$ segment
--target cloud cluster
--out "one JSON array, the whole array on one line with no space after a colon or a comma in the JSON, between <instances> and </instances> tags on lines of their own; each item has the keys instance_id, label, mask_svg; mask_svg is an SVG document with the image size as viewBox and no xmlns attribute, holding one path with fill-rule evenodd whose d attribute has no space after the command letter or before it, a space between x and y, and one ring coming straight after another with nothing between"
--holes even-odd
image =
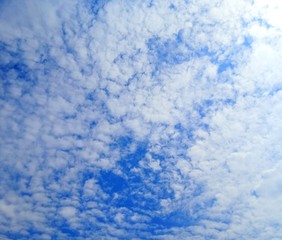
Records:
<instances>
[{"instance_id":1,"label":"cloud cluster","mask_svg":"<svg viewBox=\"0 0 282 240\"><path fill-rule=\"evenodd\" d=\"M278 14L282 7L278 1L230 1L127 1L123 0L99 1L58 1L38 2L34 0L21 2L12 0L0 2L0 107L0 239L278 239L282 238L281 223L281 151L282 73L279 63L282 56L281 24Z\"/></svg>"}]
</instances>

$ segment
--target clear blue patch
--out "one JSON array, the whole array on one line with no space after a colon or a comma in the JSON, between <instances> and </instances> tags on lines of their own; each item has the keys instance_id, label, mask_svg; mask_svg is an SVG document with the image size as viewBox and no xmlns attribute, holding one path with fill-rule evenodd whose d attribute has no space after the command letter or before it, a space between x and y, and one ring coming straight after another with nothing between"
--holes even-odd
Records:
<instances>
[{"instance_id":1,"label":"clear blue patch","mask_svg":"<svg viewBox=\"0 0 282 240\"><path fill-rule=\"evenodd\" d=\"M256 20L259 24L259 25L268 29L272 27L265 19L261 18L257 18Z\"/></svg>"},{"instance_id":2,"label":"clear blue patch","mask_svg":"<svg viewBox=\"0 0 282 240\"><path fill-rule=\"evenodd\" d=\"M160 198L166 198L173 197L173 193L171 192L169 187L166 187L166 184L162 182L158 174L149 169L146 170L142 169L142 174L134 173L128 174L128 187L127 191L122 194L120 200L116 204L116 206L121 207L125 207L134 211L137 211L145 213L150 210L155 211L160 210L161 208L159 201Z\"/></svg>"},{"instance_id":3,"label":"clear blue patch","mask_svg":"<svg viewBox=\"0 0 282 240\"><path fill-rule=\"evenodd\" d=\"M179 138L177 140L180 142L178 143L182 143L182 141L185 137L185 140L187 137L190 141L192 143L194 139L194 135L193 133L194 129L192 128L188 129L184 127L181 123L179 123L174 126L174 127L180 134L179 133Z\"/></svg>"},{"instance_id":4,"label":"clear blue patch","mask_svg":"<svg viewBox=\"0 0 282 240\"><path fill-rule=\"evenodd\" d=\"M201 118L204 118L210 110L210 108L214 103L214 101L212 100L204 100L204 101L198 104L194 104L194 110L196 110Z\"/></svg>"},{"instance_id":5,"label":"clear blue patch","mask_svg":"<svg viewBox=\"0 0 282 240\"><path fill-rule=\"evenodd\" d=\"M85 98L86 100L93 101L96 99L96 96L94 92L90 92L92 93L88 93Z\"/></svg>"},{"instance_id":6,"label":"clear blue patch","mask_svg":"<svg viewBox=\"0 0 282 240\"><path fill-rule=\"evenodd\" d=\"M118 55L113 61L113 63L118 63L120 61L124 61L125 59L125 53L122 53L118 54Z\"/></svg>"},{"instance_id":7,"label":"clear blue patch","mask_svg":"<svg viewBox=\"0 0 282 240\"><path fill-rule=\"evenodd\" d=\"M197 57L201 57L205 56L214 57L215 53L210 51L210 49L206 46L199 48L194 48L189 45L184 36L184 29L180 29L177 34L174 34L172 38L168 39L162 39L157 36L152 37L147 41L148 53L152 60L152 62L155 66L155 69L160 70L163 66L180 64L184 62L190 61L191 58Z\"/></svg>"},{"instance_id":8,"label":"clear blue patch","mask_svg":"<svg viewBox=\"0 0 282 240\"><path fill-rule=\"evenodd\" d=\"M147 0L147 7L150 8L154 6L154 0Z\"/></svg>"},{"instance_id":9,"label":"clear blue patch","mask_svg":"<svg viewBox=\"0 0 282 240\"><path fill-rule=\"evenodd\" d=\"M157 160L164 161L165 159L166 158L162 155L155 153L151 153L152 158Z\"/></svg>"},{"instance_id":10,"label":"clear blue patch","mask_svg":"<svg viewBox=\"0 0 282 240\"><path fill-rule=\"evenodd\" d=\"M194 51L194 56L199 57L208 56L212 58L215 54L214 52L210 51L210 49L206 46L207 47L203 47L199 49L196 51Z\"/></svg>"},{"instance_id":11,"label":"clear blue patch","mask_svg":"<svg viewBox=\"0 0 282 240\"><path fill-rule=\"evenodd\" d=\"M171 39L163 40L160 38L156 36L148 40L147 44L149 52L150 55L153 56L156 62L155 65L161 64L165 64L176 65L190 60L191 56L185 51L183 53L183 48L187 50L187 48L184 43L183 35L183 31L181 30Z\"/></svg>"},{"instance_id":12,"label":"clear blue patch","mask_svg":"<svg viewBox=\"0 0 282 240\"><path fill-rule=\"evenodd\" d=\"M84 137L82 135L78 134L72 134L72 138L74 138L76 140L82 140Z\"/></svg>"},{"instance_id":13,"label":"clear blue patch","mask_svg":"<svg viewBox=\"0 0 282 240\"><path fill-rule=\"evenodd\" d=\"M178 44L185 43L184 36L184 31L182 28L181 31L180 29L176 35L176 41Z\"/></svg>"},{"instance_id":14,"label":"clear blue patch","mask_svg":"<svg viewBox=\"0 0 282 240\"><path fill-rule=\"evenodd\" d=\"M19 172L12 166L5 164L5 162L7 159L2 158L1 161L2 164L0 166L0 177L2 182L5 182L5 186L9 189L16 191L20 190L20 184L19 186L20 181L23 177L20 172Z\"/></svg>"},{"instance_id":15,"label":"clear blue patch","mask_svg":"<svg viewBox=\"0 0 282 240\"><path fill-rule=\"evenodd\" d=\"M59 224L58 226L61 232L65 234L70 237L74 238L75 237L79 237L79 231L70 226L66 221L62 221L64 222L58 223Z\"/></svg>"},{"instance_id":16,"label":"clear blue patch","mask_svg":"<svg viewBox=\"0 0 282 240\"><path fill-rule=\"evenodd\" d=\"M122 158L119 162L118 164L127 174L133 167L137 167L140 160L142 160L147 152L147 143L145 142L143 143L139 143L135 152L122 156ZM116 143L118 147L126 148L127 147L132 143L132 139L129 137L122 137L124 138L120 138Z\"/></svg>"},{"instance_id":17,"label":"clear blue patch","mask_svg":"<svg viewBox=\"0 0 282 240\"><path fill-rule=\"evenodd\" d=\"M98 179L99 184L105 193L112 195L115 193L122 192L127 188L128 188L128 185L126 179L110 171L101 171L99 176Z\"/></svg>"},{"instance_id":18,"label":"clear blue patch","mask_svg":"<svg viewBox=\"0 0 282 240\"><path fill-rule=\"evenodd\" d=\"M22 95L32 92L34 86L36 86L38 81L36 77L34 75L34 71L33 71L24 63L18 60L16 61L11 61L7 64L0 64L0 82L2 90L1 98L7 98L11 97L9 89L13 84L17 84L20 87ZM12 71L15 73L13 78L8 74ZM20 58L19 54L14 58ZM18 103L23 106L23 105L22 101Z\"/></svg>"},{"instance_id":19,"label":"clear blue patch","mask_svg":"<svg viewBox=\"0 0 282 240\"><path fill-rule=\"evenodd\" d=\"M81 180L81 186L84 186L85 182L90 179L93 179L95 176L94 172L90 170L86 170L86 169L80 173L79 177Z\"/></svg>"},{"instance_id":20,"label":"clear blue patch","mask_svg":"<svg viewBox=\"0 0 282 240\"><path fill-rule=\"evenodd\" d=\"M259 196L258 194L255 190L251 192L251 195L255 197L256 198L260 197Z\"/></svg>"},{"instance_id":21,"label":"clear blue patch","mask_svg":"<svg viewBox=\"0 0 282 240\"><path fill-rule=\"evenodd\" d=\"M31 239L29 238L34 239L30 237L32 237L34 236L29 234L27 237L27 234L18 233L10 232L5 232L2 234L5 234L3 235L9 239L15 240L18 239L24 240Z\"/></svg>"},{"instance_id":22,"label":"clear blue patch","mask_svg":"<svg viewBox=\"0 0 282 240\"><path fill-rule=\"evenodd\" d=\"M174 4L170 4L169 9L173 10L177 10L176 6Z\"/></svg>"},{"instance_id":23,"label":"clear blue patch","mask_svg":"<svg viewBox=\"0 0 282 240\"><path fill-rule=\"evenodd\" d=\"M261 97L264 93L265 95L265 89L264 89L260 87L256 87L253 93L254 96L259 97Z\"/></svg>"},{"instance_id":24,"label":"clear blue patch","mask_svg":"<svg viewBox=\"0 0 282 240\"><path fill-rule=\"evenodd\" d=\"M236 66L229 60L227 60L221 63L220 64L217 71L218 73L219 74L220 74L225 71L229 69L232 69Z\"/></svg>"},{"instance_id":25,"label":"clear blue patch","mask_svg":"<svg viewBox=\"0 0 282 240\"><path fill-rule=\"evenodd\" d=\"M208 124L204 123L200 123L199 126L202 130L209 132L210 130L210 128Z\"/></svg>"},{"instance_id":26,"label":"clear blue patch","mask_svg":"<svg viewBox=\"0 0 282 240\"><path fill-rule=\"evenodd\" d=\"M123 136L119 138L118 138L113 145L113 146L118 147L123 149L128 147L133 143L133 139L131 137L127 136ZM137 148L136 154L138 155L141 150L141 149L145 148L143 146L139 146L139 148Z\"/></svg>"},{"instance_id":27,"label":"clear blue patch","mask_svg":"<svg viewBox=\"0 0 282 240\"><path fill-rule=\"evenodd\" d=\"M209 199L205 201L204 202L204 207L207 208L213 207L217 200L216 198L212 198L210 199Z\"/></svg>"},{"instance_id":28,"label":"clear blue patch","mask_svg":"<svg viewBox=\"0 0 282 240\"><path fill-rule=\"evenodd\" d=\"M184 227L196 225L197 221L197 219L195 219L188 215L188 214L183 208L182 210L178 210L171 213L167 215L158 217L154 217L151 222L151 224L157 224L159 228L162 227L167 228L180 227Z\"/></svg>"},{"instance_id":29,"label":"clear blue patch","mask_svg":"<svg viewBox=\"0 0 282 240\"><path fill-rule=\"evenodd\" d=\"M60 216L60 218L56 217L55 219L50 219L49 223L50 227L54 229L56 231L52 234L51 235L51 239L58 239L58 233L62 233L71 239L76 238L80 236L80 233L78 229L74 229L74 228L70 226L66 219L62 219Z\"/></svg>"},{"instance_id":30,"label":"clear blue patch","mask_svg":"<svg viewBox=\"0 0 282 240\"><path fill-rule=\"evenodd\" d=\"M204 192L204 186L200 184L197 184L197 185L193 192L193 197L197 197L198 196Z\"/></svg>"},{"instance_id":31,"label":"clear blue patch","mask_svg":"<svg viewBox=\"0 0 282 240\"><path fill-rule=\"evenodd\" d=\"M90 10L94 15L95 16L97 16L100 10L104 8L104 6L110 1L108 0L90 0L92 1L88 1L88 5L89 3L88 7Z\"/></svg>"},{"instance_id":32,"label":"clear blue patch","mask_svg":"<svg viewBox=\"0 0 282 240\"><path fill-rule=\"evenodd\" d=\"M235 105L236 101L236 99L228 98L229 99L225 99L221 101L226 105L232 106Z\"/></svg>"},{"instance_id":33,"label":"clear blue patch","mask_svg":"<svg viewBox=\"0 0 282 240\"><path fill-rule=\"evenodd\" d=\"M193 209L194 213L202 213L199 215L202 215L203 211L206 211L204 210L212 207L213 207L216 202L216 198L213 198L206 200L202 202L197 203L194 207L193 205Z\"/></svg>"},{"instance_id":34,"label":"clear blue patch","mask_svg":"<svg viewBox=\"0 0 282 240\"><path fill-rule=\"evenodd\" d=\"M245 36L244 39L243 45L246 47L251 48L253 42L253 38L250 36Z\"/></svg>"},{"instance_id":35,"label":"clear blue patch","mask_svg":"<svg viewBox=\"0 0 282 240\"><path fill-rule=\"evenodd\" d=\"M281 91L282 89L282 84L280 85L275 86L270 90L269 95L272 96Z\"/></svg>"},{"instance_id":36,"label":"clear blue patch","mask_svg":"<svg viewBox=\"0 0 282 240\"><path fill-rule=\"evenodd\" d=\"M159 173L154 172L151 168L140 168L139 164L140 160L145 160L145 155L148 151L147 143L139 143L137 148L133 153L125 154L118 163L118 165L122 174L118 175L110 171L101 171L98 177L98 182L104 192L112 196L116 193L119 195L118 199L112 200L110 199L106 201L107 203L118 208L122 208L124 207L140 214L146 214L147 211L156 211L161 209L159 201L160 198L173 198L173 193L170 188L160 177ZM115 148L116 147L127 149L133 143L131 137L125 137L117 139ZM153 158L164 159L164 157L157 154L151 153ZM140 170L137 172L132 171L133 167Z\"/></svg>"},{"instance_id":37,"label":"clear blue patch","mask_svg":"<svg viewBox=\"0 0 282 240\"><path fill-rule=\"evenodd\" d=\"M89 128L92 129L96 127L97 125L97 121L91 121L89 124Z\"/></svg>"}]
</instances>

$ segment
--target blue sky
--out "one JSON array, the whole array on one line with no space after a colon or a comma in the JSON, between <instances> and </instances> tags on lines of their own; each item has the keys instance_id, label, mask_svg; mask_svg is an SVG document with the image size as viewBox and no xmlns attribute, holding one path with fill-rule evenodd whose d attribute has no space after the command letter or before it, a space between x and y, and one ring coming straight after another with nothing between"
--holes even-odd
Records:
<instances>
[{"instance_id":1,"label":"blue sky","mask_svg":"<svg viewBox=\"0 0 282 240\"><path fill-rule=\"evenodd\" d=\"M282 23L281 18L282 4L277 0L203 0L197 1L177 0L173 1L79 0L69 1L1 0L0 8L0 239L54 240L59 239L129 239L199 240L222 239L282 239L282 145L282 67Z\"/></svg>"}]
</instances>

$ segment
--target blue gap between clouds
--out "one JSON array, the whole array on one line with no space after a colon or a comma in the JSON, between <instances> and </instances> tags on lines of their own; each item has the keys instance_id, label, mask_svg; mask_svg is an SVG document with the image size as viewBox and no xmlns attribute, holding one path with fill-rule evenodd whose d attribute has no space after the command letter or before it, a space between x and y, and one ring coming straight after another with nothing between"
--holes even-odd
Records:
<instances>
[{"instance_id":1,"label":"blue gap between clouds","mask_svg":"<svg viewBox=\"0 0 282 240\"><path fill-rule=\"evenodd\" d=\"M34 78L32 78L31 70L29 69L27 65L18 61L16 62L11 62L7 64L1 64L0 67L0 78L1 76L2 80L7 79L8 75L7 74L9 71L14 70L16 73L17 74L16 79L12 79L15 80L36 83Z\"/></svg>"},{"instance_id":2,"label":"blue gap between clouds","mask_svg":"<svg viewBox=\"0 0 282 240\"><path fill-rule=\"evenodd\" d=\"M214 112L221 108L220 107L220 105L227 106L232 106L236 103L236 99L228 98L224 99L220 99L214 100L210 99L204 100L202 102L194 104L194 109L197 113L198 112L200 118L202 119L208 115L212 110ZM215 109L214 106L216 106L216 107ZM218 106L219 106L218 109L217 106Z\"/></svg>"},{"instance_id":3,"label":"blue gap between clouds","mask_svg":"<svg viewBox=\"0 0 282 240\"><path fill-rule=\"evenodd\" d=\"M228 70L234 70L236 66L236 64L232 59L232 54L236 55L236 51L237 52L243 49L252 47L253 39L251 36L245 36L244 39L243 43L241 45L234 47L234 49L233 53L224 59L222 60L218 60L217 57L213 57L212 60L213 63L219 66L218 67L217 73L220 74Z\"/></svg>"},{"instance_id":4,"label":"blue gap between clouds","mask_svg":"<svg viewBox=\"0 0 282 240\"><path fill-rule=\"evenodd\" d=\"M162 227L164 228L181 227L185 227L190 226L197 225L201 218L201 216L204 210L213 206L216 201L216 199L214 198L210 198L198 204L196 204L192 207L193 215L189 215L188 211L185 211L185 209L179 209L172 212L167 215L163 216L158 216L152 219L152 223ZM200 184L198 184L194 190L191 197L196 197L203 193L205 190L204 191L204 186ZM189 201L189 199L186 200Z\"/></svg>"},{"instance_id":5,"label":"blue gap between clouds","mask_svg":"<svg viewBox=\"0 0 282 240\"><path fill-rule=\"evenodd\" d=\"M124 155L118 165L122 171L126 175L126 179L122 176L118 175L111 171L101 171L98 178L99 183L104 192L112 196L116 193L120 195L119 201L108 203L117 208L122 208L124 207L140 214L146 214L146 211L157 211L161 209L159 200L165 198L173 198L173 193L168 191L165 186L161 181L159 174L150 169L143 168L139 169L143 174L133 173L130 170L135 167L138 168L139 161L143 159L148 150L147 143L139 143L135 152ZM151 219L152 229L157 225L160 227L179 227L191 225L195 223L195 219L194 219L186 213L180 210L177 210L165 215L158 213ZM117 141L113 147L116 147L126 149L133 143L133 139L129 137L122 137ZM157 154L151 153L153 158L164 160L166 158ZM144 195L149 192L153 194L154 198L149 198Z\"/></svg>"},{"instance_id":6,"label":"blue gap between clouds","mask_svg":"<svg viewBox=\"0 0 282 240\"><path fill-rule=\"evenodd\" d=\"M231 60L226 60L222 62L221 62L218 67L217 73L220 74L224 72L229 69L234 69L235 65L233 64Z\"/></svg>"},{"instance_id":7,"label":"blue gap between clouds","mask_svg":"<svg viewBox=\"0 0 282 240\"><path fill-rule=\"evenodd\" d=\"M195 225L197 221L190 216L189 216L187 212L183 210L178 210L171 213L164 217L155 217L153 218L151 223L162 227L163 228L181 227L192 226L190 225Z\"/></svg>"},{"instance_id":8,"label":"blue gap between clouds","mask_svg":"<svg viewBox=\"0 0 282 240\"><path fill-rule=\"evenodd\" d=\"M55 229L59 229L57 230L61 232L61 233L65 234L69 237L79 237L80 235L79 230L75 229L68 223L66 219L62 219L57 217L54 219L50 220L49 224L51 225L49 226ZM52 239L57 239L57 234L52 234Z\"/></svg>"},{"instance_id":9,"label":"blue gap between clouds","mask_svg":"<svg viewBox=\"0 0 282 240\"><path fill-rule=\"evenodd\" d=\"M279 84L275 86L270 90L269 95L272 96L281 91L282 89L282 84Z\"/></svg>"},{"instance_id":10,"label":"blue gap between clouds","mask_svg":"<svg viewBox=\"0 0 282 240\"><path fill-rule=\"evenodd\" d=\"M207 46L202 46L201 48L197 49L192 48L187 42L184 36L184 30L182 29L171 38L169 39L162 39L158 36L154 36L150 38L147 42L148 53L151 57L152 61L155 66L155 71L160 70L163 66L180 64L184 62L190 61L191 58L196 57L200 57L207 56L211 58L211 59L215 59L216 53L211 51ZM219 73L230 67L233 67L231 61L225 61L221 63L220 62Z\"/></svg>"},{"instance_id":11,"label":"blue gap between clouds","mask_svg":"<svg viewBox=\"0 0 282 240\"><path fill-rule=\"evenodd\" d=\"M169 9L172 10L177 10L177 8L174 4L170 4Z\"/></svg>"},{"instance_id":12,"label":"blue gap between clouds","mask_svg":"<svg viewBox=\"0 0 282 240\"><path fill-rule=\"evenodd\" d=\"M186 61L189 61L191 56L186 52L183 52L183 49L188 50L188 46L185 44L183 36L183 30L181 30L171 39L166 39L164 40L157 36L154 36L148 40L147 45L149 52L149 56L150 54L153 58L155 62L156 67L161 64L167 64L174 65L182 63Z\"/></svg>"},{"instance_id":13,"label":"blue gap between clouds","mask_svg":"<svg viewBox=\"0 0 282 240\"><path fill-rule=\"evenodd\" d=\"M9 98L9 92L10 94L9 88L14 84L16 84L21 88L22 94L29 93L32 91L33 87L37 84L38 80L35 78L34 73L27 65L20 60L22 58L22 54L20 53L14 53L9 51L4 47L6 46L2 46L0 54L1 52L6 53L10 56L11 60L7 63L0 63L0 75L1 83L3 90L3 95L0 96L2 98ZM14 71L15 75L13 79L12 77L8 74L12 71Z\"/></svg>"},{"instance_id":14,"label":"blue gap between clouds","mask_svg":"<svg viewBox=\"0 0 282 240\"><path fill-rule=\"evenodd\" d=\"M96 16L97 16L99 12L109 1L110 0L93 0L88 2L88 7L92 13Z\"/></svg>"},{"instance_id":15,"label":"blue gap between clouds","mask_svg":"<svg viewBox=\"0 0 282 240\"><path fill-rule=\"evenodd\" d=\"M98 179L100 185L104 192L110 195L117 193L126 194L125 196L128 196L129 186L128 180L123 177L118 175L111 171L107 171L101 170ZM118 164L124 174L129 178L132 173L129 171L133 168L138 166L139 161L144 158L147 151L147 143L139 143L137 148L135 152L123 155L121 159ZM118 148L119 149L123 149L124 152L127 152L130 145L133 141L133 139L127 136L119 138L114 144L110 145L112 149ZM135 183L141 183L141 178L135 178ZM126 206L126 198L124 203Z\"/></svg>"},{"instance_id":16,"label":"blue gap between clouds","mask_svg":"<svg viewBox=\"0 0 282 240\"><path fill-rule=\"evenodd\" d=\"M217 73L220 74L221 74L228 70L234 70L236 66L236 65L232 59L231 58L231 56L229 56L230 58L227 58L223 60L219 61L216 58L212 59L212 62L217 65L218 65ZM250 48L252 44L252 39L250 38L245 38L243 45L245 47Z\"/></svg>"}]
</instances>

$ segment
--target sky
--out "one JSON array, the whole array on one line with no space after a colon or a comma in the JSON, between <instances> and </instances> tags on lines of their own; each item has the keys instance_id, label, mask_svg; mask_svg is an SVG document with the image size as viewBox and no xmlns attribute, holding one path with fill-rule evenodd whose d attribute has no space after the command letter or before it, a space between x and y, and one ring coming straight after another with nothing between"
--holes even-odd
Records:
<instances>
[{"instance_id":1,"label":"sky","mask_svg":"<svg viewBox=\"0 0 282 240\"><path fill-rule=\"evenodd\" d=\"M282 2L277 0L73 0L0 0L0 240L61 240L66 239L85 240L190 240L251 240L282 240L282 115Z\"/></svg>"}]
</instances>

